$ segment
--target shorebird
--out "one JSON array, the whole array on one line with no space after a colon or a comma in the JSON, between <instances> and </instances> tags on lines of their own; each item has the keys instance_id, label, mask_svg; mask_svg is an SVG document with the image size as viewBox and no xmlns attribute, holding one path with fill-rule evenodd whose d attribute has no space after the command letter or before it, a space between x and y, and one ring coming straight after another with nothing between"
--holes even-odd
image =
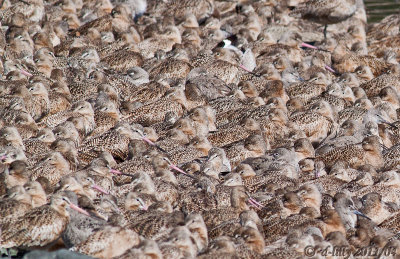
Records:
<instances>
[{"instance_id":1,"label":"shorebird","mask_svg":"<svg viewBox=\"0 0 400 259\"><path fill-rule=\"evenodd\" d=\"M123 49L122 49L110 54L110 53L106 56L102 58L101 57L101 62L105 63L108 67L116 71L118 71L123 73L127 73L129 75L135 71L130 71L130 69L143 65L143 58L141 54L137 52L129 50Z\"/></svg>"},{"instance_id":2,"label":"shorebird","mask_svg":"<svg viewBox=\"0 0 400 259\"><path fill-rule=\"evenodd\" d=\"M88 137L100 135L104 133L115 126L119 120L120 118L119 112L117 108L114 104L113 102L109 101L102 102L100 101L99 105L98 103L94 115L94 119L96 124L96 128L93 129L93 130Z\"/></svg>"},{"instance_id":3,"label":"shorebird","mask_svg":"<svg viewBox=\"0 0 400 259\"><path fill-rule=\"evenodd\" d=\"M398 186L399 182L399 178L398 174L394 171L387 171L381 174L380 176L377 184L366 186L354 193L359 196L367 194L371 192L375 192L379 193L382 197L382 201L385 202L391 202L395 204L398 204L398 197L397 199L398 194L395 190L396 186Z\"/></svg>"},{"instance_id":4,"label":"shorebird","mask_svg":"<svg viewBox=\"0 0 400 259\"><path fill-rule=\"evenodd\" d=\"M156 102L144 105L134 110L126 117L125 121L130 123L134 122L143 124L145 126L149 126L154 123L158 122L163 121L167 112L173 112L180 116L183 114L186 109L187 103L185 94L183 90L178 88L167 92L165 96L161 98ZM155 110L157 113L153 114Z\"/></svg>"},{"instance_id":5,"label":"shorebird","mask_svg":"<svg viewBox=\"0 0 400 259\"><path fill-rule=\"evenodd\" d=\"M130 141L136 139L143 140L147 139L143 134L142 130L140 125L136 125L132 126L126 122L120 122L113 128L109 130L102 135L90 138L83 142L78 148L79 156L89 162L93 159L97 157L100 152L106 151L110 152L114 157L121 159L126 159L128 154L128 146Z\"/></svg>"},{"instance_id":6,"label":"shorebird","mask_svg":"<svg viewBox=\"0 0 400 259\"><path fill-rule=\"evenodd\" d=\"M334 2L323 0L309 0L297 6L291 15L295 15L300 14L302 18L310 20L324 25L324 37L327 38L327 28L328 24L333 24L341 22L349 18L355 14L356 10L356 0L339 0Z\"/></svg>"},{"instance_id":7,"label":"shorebird","mask_svg":"<svg viewBox=\"0 0 400 259\"><path fill-rule=\"evenodd\" d=\"M29 170L27 170L27 164L23 161L17 160L13 162L7 167L6 167L3 173L4 175L4 182L5 184L7 189L11 188L12 187L20 185L24 185L29 179Z\"/></svg>"},{"instance_id":8,"label":"shorebird","mask_svg":"<svg viewBox=\"0 0 400 259\"><path fill-rule=\"evenodd\" d=\"M68 206L82 213L88 213L86 212L70 202L68 198L58 195L53 195L51 198L51 203L48 205L44 205L31 210L27 213L11 222L7 223L2 226L2 231L1 235L2 241L2 247L6 248L19 247L27 248L38 247L43 247L57 240L65 229L70 219L70 215L67 209ZM28 232L30 237L25 236Z\"/></svg>"},{"instance_id":9,"label":"shorebird","mask_svg":"<svg viewBox=\"0 0 400 259\"><path fill-rule=\"evenodd\" d=\"M242 187L236 186L231 188L229 195L230 200L230 204L227 206L220 205L219 208L206 211L202 212L203 219L206 225L209 229L213 229L224 222L232 220L238 218L241 212L248 210L250 209L247 204L248 196L245 192Z\"/></svg>"},{"instance_id":10,"label":"shorebird","mask_svg":"<svg viewBox=\"0 0 400 259\"><path fill-rule=\"evenodd\" d=\"M342 147L337 148L329 151L324 154L320 155L319 159L323 161L326 167L329 168L333 166L335 162L340 161L340 160L349 162L351 167L356 168L364 164L371 164L376 168L380 168L384 163L382 155L382 152L378 137L374 136L364 138L362 143L362 147L355 145L350 145Z\"/></svg>"},{"instance_id":11,"label":"shorebird","mask_svg":"<svg viewBox=\"0 0 400 259\"><path fill-rule=\"evenodd\" d=\"M163 50L167 52L171 50L174 44L176 43L180 44L182 42L181 35L178 28L175 26L168 26L161 34L156 37L149 38L144 40L137 44L137 46L144 58L152 58L157 50Z\"/></svg>"},{"instance_id":12,"label":"shorebird","mask_svg":"<svg viewBox=\"0 0 400 259\"><path fill-rule=\"evenodd\" d=\"M23 186L18 185L8 189L6 197L0 201L1 213L1 218L2 216L1 223L3 224L14 219L22 216L29 211L32 207L32 200L29 194L25 190Z\"/></svg>"},{"instance_id":13,"label":"shorebird","mask_svg":"<svg viewBox=\"0 0 400 259\"><path fill-rule=\"evenodd\" d=\"M63 110L67 110L71 108L71 101L72 97L69 89L66 83L62 82L57 82L52 85L50 90L48 93L49 100L50 104L49 110L49 114L54 114Z\"/></svg>"},{"instance_id":14,"label":"shorebird","mask_svg":"<svg viewBox=\"0 0 400 259\"><path fill-rule=\"evenodd\" d=\"M139 244L139 236L132 230L117 226L105 226L103 229L96 232L89 236L86 240L70 249L73 251L75 251L100 258L109 258L119 256L125 253L129 249Z\"/></svg>"},{"instance_id":15,"label":"shorebird","mask_svg":"<svg viewBox=\"0 0 400 259\"><path fill-rule=\"evenodd\" d=\"M150 209L142 219L136 220L132 223L127 226L128 228L133 230L140 235L144 237L153 239L154 240L158 240L166 236L172 230L170 229L179 225L184 224L184 216L182 212L178 211L169 211L159 210L155 207Z\"/></svg>"},{"instance_id":16,"label":"shorebird","mask_svg":"<svg viewBox=\"0 0 400 259\"><path fill-rule=\"evenodd\" d=\"M161 251L164 257L168 258L169 257L195 257L197 253L197 247L191 235L190 231L187 227L183 226L179 226L174 228L167 239L159 245Z\"/></svg>"},{"instance_id":17,"label":"shorebird","mask_svg":"<svg viewBox=\"0 0 400 259\"><path fill-rule=\"evenodd\" d=\"M56 185L62 177L70 173L71 173L69 164L65 158L63 157L61 153L57 152L53 152L48 155L44 160L37 164L31 169L32 173L30 177L33 182L40 177L44 177L49 180L52 186Z\"/></svg>"},{"instance_id":18,"label":"shorebird","mask_svg":"<svg viewBox=\"0 0 400 259\"><path fill-rule=\"evenodd\" d=\"M256 212L263 221L264 221L273 216L277 214L282 218L285 218L291 215L299 213L301 208L304 204L302 202L300 198L297 194L292 192L289 192L275 200L271 201L267 204L259 211Z\"/></svg>"},{"instance_id":19,"label":"shorebird","mask_svg":"<svg viewBox=\"0 0 400 259\"><path fill-rule=\"evenodd\" d=\"M396 211L394 208L382 201L382 198L380 194L372 192L365 195L361 198L362 204L363 205L359 212L361 212L370 218L375 223L379 225L380 224L391 217Z\"/></svg>"},{"instance_id":20,"label":"shorebird","mask_svg":"<svg viewBox=\"0 0 400 259\"><path fill-rule=\"evenodd\" d=\"M24 150L25 150L25 147L21 137L18 131L15 127L5 127L1 129L0 133L0 137L3 143L3 146L9 144L9 145L14 147L18 147Z\"/></svg>"},{"instance_id":21,"label":"shorebird","mask_svg":"<svg viewBox=\"0 0 400 259\"><path fill-rule=\"evenodd\" d=\"M17 13L19 13L23 14L24 18L25 18L32 22L37 22L41 20L44 14L44 6L43 1L39 0L32 0L26 3L21 3L14 5L9 6L9 7L4 10L2 10L2 22L6 23L10 23L10 19L12 19L13 15Z\"/></svg>"},{"instance_id":22,"label":"shorebird","mask_svg":"<svg viewBox=\"0 0 400 259\"><path fill-rule=\"evenodd\" d=\"M48 128L43 128L45 129L40 130L36 136L36 138L31 138L29 139L24 141L25 151L28 156L38 155L40 154L44 154L50 151L50 147L51 143L55 141L56 139L53 132Z\"/></svg>"},{"instance_id":23,"label":"shorebird","mask_svg":"<svg viewBox=\"0 0 400 259\"><path fill-rule=\"evenodd\" d=\"M218 130L218 131L209 135L208 138L211 144L218 147L221 147L229 144L246 138L253 134L262 133L262 128L258 122L254 119L250 118L244 118L240 123L229 128L225 129Z\"/></svg>"},{"instance_id":24,"label":"shorebird","mask_svg":"<svg viewBox=\"0 0 400 259\"><path fill-rule=\"evenodd\" d=\"M258 157L264 155L265 151L269 149L269 143L265 141L261 135L251 135L243 140L223 147L225 150L227 156L230 161L232 166L236 166L242 161L247 158L252 157Z\"/></svg>"},{"instance_id":25,"label":"shorebird","mask_svg":"<svg viewBox=\"0 0 400 259\"><path fill-rule=\"evenodd\" d=\"M84 241L94 232L99 228L103 227L107 224L104 220L93 217L89 217L74 210L67 209L71 216L70 221L65 230L62 234L61 237L65 245L69 248L80 243ZM63 191L62 194L68 197L71 203L78 205L78 201L77 197L73 192L69 191Z\"/></svg>"},{"instance_id":26,"label":"shorebird","mask_svg":"<svg viewBox=\"0 0 400 259\"><path fill-rule=\"evenodd\" d=\"M308 111L300 113L295 114L290 117L290 122L293 128L299 128L305 131L306 135L313 143L320 142L334 132L336 127L335 122L328 114L332 114L331 108L328 103L327 105L322 107L318 106L315 107L315 110L312 109Z\"/></svg>"},{"instance_id":27,"label":"shorebird","mask_svg":"<svg viewBox=\"0 0 400 259\"><path fill-rule=\"evenodd\" d=\"M226 236L222 236L222 237L217 238L210 242L210 245L206 251L202 253L198 256L199 258L203 259L211 257L219 257L223 258L224 257L233 257L236 255L236 251L235 246L233 242L234 241L230 238Z\"/></svg>"},{"instance_id":28,"label":"shorebird","mask_svg":"<svg viewBox=\"0 0 400 259\"><path fill-rule=\"evenodd\" d=\"M37 181L32 181L34 182L29 182L24 185L24 187L27 193L31 196L32 204L33 207L38 207L46 204L47 202L47 197L44 189L42 185Z\"/></svg>"},{"instance_id":29,"label":"shorebird","mask_svg":"<svg viewBox=\"0 0 400 259\"><path fill-rule=\"evenodd\" d=\"M188 228L190 232L191 232L196 244L198 252L203 251L207 248L208 244L208 233L207 228L204 222L203 218L200 214L192 213L194 214L189 214L185 219L185 224Z\"/></svg>"},{"instance_id":30,"label":"shorebird","mask_svg":"<svg viewBox=\"0 0 400 259\"><path fill-rule=\"evenodd\" d=\"M159 248L157 243L155 241L146 239L146 240L141 241L141 243L136 247L130 249L120 256L117 258L125 259L132 258L151 257L156 259L160 259L162 258L162 254Z\"/></svg>"},{"instance_id":31,"label":"shorebird","mask_svg":"<svg viewBox=\"0 0 400 259\"><path fill-rule=\"evenodd\" d=\"M280 219L279 217L275 217L271 218L263 223L263 227L265 235L265 244L267 245L271 244L275 241L285 236L292 230L296 228L300 228L310 226L314 226L321 229L324 227L323 223L316 220L317 217L321 214L313 208L307 207L301 209L299 213L288 217L285 219ZM336 213L336 217L340 217Z\"/></svg>"},{"instance_id":32,"label":"shorebird","mask_svg":"<svg viewBox=\"0 0 400 259\"><path fill-rule=\"evenodd\" d=\"M39 125L45 125L49 127L55 127L60 124L66 121L72 117L81 117L85 123L85 134L89 133L95 126L94 115L94 111L90 103L85 101L80 101L73 105L71 110L64 111L51 115L45 116L40 120Z\"/></svg>"}]
</instances>

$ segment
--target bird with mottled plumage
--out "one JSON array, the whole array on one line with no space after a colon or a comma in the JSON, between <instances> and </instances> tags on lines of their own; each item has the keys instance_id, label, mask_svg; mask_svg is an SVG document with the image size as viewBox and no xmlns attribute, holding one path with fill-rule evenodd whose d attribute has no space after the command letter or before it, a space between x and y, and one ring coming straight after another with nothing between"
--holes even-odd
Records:
<instances>
[{"instance_id":1,"label":"bird with mottled plumage","mask_svg":"<svg viewBox=\"0 0 400 259\"><path fill-rule=\"evenodd\" d=\"M144 126L148 126L154 123L158 122L163 121L167 112L173 112L180 116L184 113L186 106L186 98L185 94L182 89L176 88L178 89L173 89L165 94L166 95L158 100L158 101L144 105L134 110L126 116L125 121L131 123L133 122L142 124Z\"/></svg>"},{"instance_id":2,"label":"bird with mottled plumage","mask_svg":"<svg viewBox=\"0 0 400 259\"><path fill-rule=\"evenodd\" d=\"M71 32L70 31L70 35L77 36L86 35L89 31L90 29L95 28L99 31L111 31L116 28L116 24L122 23L122 25L129 26L127 11L122 5L117 5L116 7L112 9L111 13L98 18L92 21L88 22L77 28Z\"/></svg>"},{"instance_id":3,"label":"bird with mottled plumage","mask_svg":"<svg viewBox=\"0 0 400 259\"><path fill-rule=\"evenodd\" d=\"M172 0L174 1L169 1L166 6L168 10L164 10L170 14L171 10L173 12L175 17L180 18L181 18L190 13L194 14L194 15L198 21L201 21L207 18L213 14L214 10L214 2L209 0L193 1L195 0Z\"/></svg>"},{"instance_id":4,"label":"bird with mottled plumage","mask_svg":"<svg viewBox=\"0 0 400 259\"><path fill-rule=\"evenodd\" d=\"M19 13L23 14L23 16L31 22L39 22L42 18L44 14L44 5L42 0L29 0L31 1L23 2L19 2L16 4L12 4L12 5L1 12L1 19L2 23L7 24L11 23L12 19L12 18L15 14Z\"/></svg>"},{"instance_id":5,"label":"bird with mottled plumage","mask_svg":"<svg viewBox=\"0 0 400 259\"><path fill-rule=\"evenodd\" d=\"M257 121L251 118L245 118L241 123L232 127L225 129L220 130L214 133L211 133L208 137L208 139L213 146L221 147L240 140L244 139L253 134L261 133L262 128Z\"/></svg>"},{"instance_id":6,"label":"bird with mottled plumage","mask_svg":"<svg viewBox=\"0 0 400 259\"><path fill-rule=\"evenodd\" d=\"M379 140L376 136L365 137L362 143L362 148L357 145L349 145L342 147L336 148L325 153L316 158L322 160L327 168L331 167L338 161L347 161L351 167L356 168L359 166L366 164L372 164L375 168L379 168L383 165L382 150Z\"/></svg>"},{"instance_id":7,"label":"bird with mottled plumage","mask_svg":"<svg viewBox=\"0 0 400 259\"><path fill-rule=\"evenodd\" d=\"M24 187L20 185L16 185L8 190L5 198L0 201L1 213L1 219L0 224L4 224L5 222L14 220L19 217L22 216L32 208L32 200L29 194L25 191Z\"/></svg>"},{"instance_id":8,"label":"bird with mottled plumage","mask_svg":"<svg viewBox=\"0 0 400 259\"><path fill-rule=\"evenodd\" d=\"M61 82L55 82L51 87L51 89L48 94L49 100L50 101L49 114L54 114L63 110L67 110L71 108L71 99L72 97L70 91L68 87L65 83Z\"/></svg>"},{"instance_id":9,"label":"bird with mottled plumage","mask_svg":"<svg viewBox=\"0 0 400 259\"><path fill-rule=\"evenodd\" d=\"M149 74L151 78L159 80L162 79L171 79L186 78L186 77L191 70L192 68L190 64L185 61L181 60L175 59L170 58L162 61L154 67L150 67Z\"/></svg>"},{"instance_id":10,"label":"bird with mottled plumage","mask_svg":"<svg viewBox=\"0 0 400 259\"><path fill-rule=\"evenodd\" d=\"M96 109L94 113L94 118L96 126L90 133L87 137L94 137L102 134L106 132L117 124L120 118L118 109L115 106L113 102L109 101L104 101L106 102L101 102Z\"/></svg>"},{"instance_id":11,"label":"bird with mottled plumage","mask_svg":"<svg viewBox=\"0 0 400 259\"><path fill-rule=\"evenodd\" d=\"M329 24L333 24L341 22L349 18L354 15L357 9L355 0L338 0L334 1L322 0L309 0L302 3L296 7L294 11L291 12L291 15L295 16L299 14L304 19L310 20L321 24L325 25L324 35L326 39L326 26Z\"/></svg>"},{"instance_id":12,"label":"bird with mottled plumage","mask_svg":"<svg viewBox=\"0 0 400 259\"><path fill-rule=\"evenodd\" d=\"M9 189L15 186L22 185L24 185L29 179L29 175L30 173L28 169L27 171L27 164L23 161L17 160L13 162L10 165L5 168L2 176L2 180L3 182L2 187L4 187L4 190Z\"/></svg>"},{"instance_id":13,"label":"bird with mottled plumage","mask_svg":"<svg viewBox=\"0 0 400 259\"><path fill-rule=\"evenodd\" d=\"M169 89L169 87L167 87L161 84L154 81L148 83L142 84L138 87L134 89L130 90L129 94L124 97L125 100L131 102L138 102L145 105L151 103L155 102L161 98L166 94Z\"/></svg>"},{"instance_id":14,"label":"bird with mottled plumage","mask_svg":"<svg viewBox=\"0 0 400 259\"><path fill-rule=\"evenodd\" d=\"M40 177L44 177L48 179L53 187L56 185L62 177L70 173L71 173L70 167L68 161L63 157L61 153L57 152L52 152L42 161L38 163L31 169L32 173L30 177L33 182Z\"/></svg>"},{"instance_id":15,"label":"bird with mottled plumage","mask_svg":"<svg viewBox=\"0 0 400 259\"><path fill-rule=\"evenodd\" d=\"M368 97L370 97L378 95L382 89L388 86L392 87L398 91L400 90L399 79L398 81L398 76L390 74L384 74L378 76L371 80L360 85L361 88L364 89Z\"/></svg>"},{"instance_id":16,"label":"bird with mottled plumage","mask_svg":"<svg viewBox=\"0 0 400 259\"><path fill-rule=\"evenodd\" d=\"M90 138L86 140L78 147L79 157L85 161L88 162L97 157L100 152L106 151L110 152L114 157L124 160L128 157L129 142L134 139L139 139L140 141L143 137L143 133L138 129L134 125L133 127L125 122L123 123L121 122L111 129L99 136Z\"/></svg>"},{"instance_id":17,"label":"bird with mottled plumage","mask_svg":"<svg viewBox=\"0 0 400 259\"><path fill-rule=\"evenodd\" d=\"M249 209L248 205L246 203L248 199L248 195L245 192L243 188L239 186L240 187L232 187L230 195L230 205L226 206L221 205L217 209L213 209L201 212L202 215L207 228L212 229L225 222L238 218L240 213Z\"/></svg>"},{"instance_id":18,"label":"bird with mottled plumage","mask_svg":"<svg viewBox=\"0 0 400 259\"><path fill-rule=\"evenodd\" d=\"M377 57L367 55L363 56L358 55L352 52L346 54L341 57L333 57L335 62L333 67L340 73L350 72L354 72L359 65L364 65L369 67L376 78L381 75L386 73L390 66L390 64L381 59L375 58Z\"/></svg>"},{"instance_id":19,"label":"bird with mottled plumage","mask_svg":"<svg viewBox=\"0 0 400 259\"><path fill-rule=\"evenodd\" d=\"M311 142L320 142L335 131L336 124L333 119L328 116L324 116L324 114L319 110L309 110L309 111L297 113L290 117L290 123L294 129L295 128L303 130Z\"/></svg>"},{"instance_id":20,"label":"bird with mottled plumage","mask_svg":"<svg viewBox=\"0 0 400 259\"><path fill-rule=\"evenodd\" d=\"M26 191L31 197L32 202L32 206L35 208L43 205L47 203L47 199L46 194L43 187L42 186L38 181L32 181L34 182L29 182L24 185L24 187Z\"/></svg>"},{"instance_id":21,"label":"bird with mottled plumage","mask_svg":"<svg viewBox=\"0 0 400 259\"><path fill-rule=\"evenodd\" d=\"M216 238L210 242L210 245L207 250L202 253L197 257L203 259L210 258L230 258L234 259L239 258L236 252L235 246L233 242L229 237L225 236L221 236Z\"/></svg>"},{"instance_id":22,"label":"bird with mottled plumage","mask_svg":"<svg viewBox=\"0 0 400 259\"><path fill-rule=\"evenodd\" d=\"M197 253L197 247L189 229L185 226L178 226L173 229L168 237L162 242L161 242L159 246L162 253L165 258L174 258L178 257L187 258L195 257Z\"/></svg>"},{"instance_id":23,"label":"bird with mottled plumage","mask_svg":"<svg viewBox=\"0 0 400 259\"><path fill-rule=\"evenodd\" d=\"M117 51L116 51L102 58L101 61L102 62L111 69L120 72L128 72L130 68L136 67L139 66L139 67L143 65L143 58L141 54L140 53L129 50L122 49Z\"/></svg>"},{"instance_id":24,"label":"bird with mottled plumage","mask_svg":"<svg viewBox=\"0 0 400 259\"><path fill-rule=\"evenodd\" d=\"M98 229L103 227L106 225L106 221L99 219L95 217L89 217L70 209L67 209L71 216L70 221L65 230L62 234L61 237L65 245L69 248L80 243L84 241L94 232ZM68 197L70 201L76 205L78 205L78 201L77 197L73 192L69 191L63 191L62 194Z\"/></svg>"},{"instance_id":25,"label":"bird with mottled plumage","mask_svg":"<svg viewBox=\"0 0 400 259\"><path fill-rule=\"evenodd\" d=\"M169 212L159 211L155 210L155 211L150 210L144 218L140 220L136 220L135 222L128 225L127 228L131 229L140 235L146 238L150 238L154 240L158 240L166 235L170 232L172 228L184 223L184 216L182 212L178 211Z\"/></svg>"},{"instance_id":26,"label":"bird with mottled plumage","mask_svg":"<svg viewBox=\"0 0 400 259\"><path fill-rule=\"evenodd\" d=\"M367 216L371 218L373 222L379 225L389 219L399 211L395 207L390 204L382 201L382 198L380 194L372 192L365 195L361 198L362 206L360 210L360 212ZM395 224L391 226L396 226Z\"/></svg>"},{"instance_id":27,"label":"bird with mottled plumage","mask_svg":"<svg viewBox=\"0 0 400 259\"><path fill-rule=\"evenodd\" d=\"M290 85L286 90L287 94L291 99L294 98L298 98L304 103L308 102L310 99L319 95L325 90L328 83L329 82L326 75L322 73L318 73L317 75L306 81L301 82Z\"/></svg>"},{"instance_id":28,"label":"bird with mottled plumage","mask_svg":"<svg viewBox=\"0 0 400 259\"><path fill-rule=\"evenodd\" d=\"M163 50L167 52L171 50L175 43L181 44L181 36L179 31L176 26L167 26L163 32L155 37L148 38L138 43L137 46L144 58L148 59L154 57L155 52L158 50Z\"/></svg>"},{"instance_id":29,"label":"bird with mottled plumage","mask_svg":"<svg viewBox=\"0 0 400 259\"><path fill-rule=\"evenodd\" d=\"M207 138L204 138L194 137L188 144L187 146L181 146L174 149L169 152L169 158L173 164L181 164L192 161L193 160L199 157L205 156L209 153L207 152L213 147L210 143Z\"/></svg>"},{"instance_id":30,"label":"bird with mottled plumage","mask_svg":"<svg viewBox=\"0 0 400 259\"><path fill-rule=\"evenodd\" d=\"M90 103L85 101L81 101L79 102L78 102L73 105L71 110L62 111L58 113L46 116L40 120L39 125L41 126L45 126L53 128L66 121L70 118L75 116L76 117L83 117L87 120L88 124L88 131L89 133L92 127L94 128L94 125L89 125L95 123L94 118L94 112L92 107Z\"/></svg>"},{"instance_id":31,"label":"bird with mottled plumage","mask_svg":"<svg viewBox=\"0 0 400 259\"><path fill-rule=\"evenodd\" d=\"M70 215L67 210L67 206L71 206L71 203L68 198L58 195L52 195L50 204L41 206L31 210L29 212L13 221L2 225L2 231L1 235L2 243L2 247L6 248L21 247L26 248L39 247L43 247L57 240L65 229L70 219Z\"/></svg>"},{"instance_id":32,"label":"bird with mottled plumage","mask_svg":"<svg viewBox=\"0 0 400 259\"><path fill-rule=\"evenodd\" d=\"M367 186L359 190L354 194L360 197L371 192L376 192L381 195L383 203L384 202L391 202L395 204L396 204L400 203L398 201L399 193L397 190L397 186L399 186L400 182L400 180L397 172L395 171L386 171L379 176L379 179L377 183L373 185Z\"/></svg>"},{"instance_id":33,"label":"bird with mottled plumage","mask_svg":"<svg viewBox=\"0 0 400 259\"><path fill-rule=\"evenodd\" d=\"M38 120L42 118L43 116L47 115L50 109L50 101L48 96L48 92L46 88L43 83L34 83L31 85L29 85L28 90L31 96L32 100L32 101L31 105L27 107L33 119Z\"/></svg>"},{"instance_id":34,"label":"bird with mottled plumage","mask_svg":"<svg viewBox=\"0 0 400 259\"><path fill-rule=\"evenodd\" d=\"M126 251L131 248L139 244L139 236L132 230L117 226L107 226L102 229L96 232L91 235L84 241L70 249L72 250L99 258L109 258L121 255Z\"/></svg>"},{"instance_id":35,"label":"bird with mottled plumage","mask_svg":"<svg viewBox=\"0 0 400 259\"><path fill-rule=\"evenodd\" d=\"M214 53L202 52L197 56L191 60L191 66L198 68L204 68L208 74L215 76L223 81L228 84L231 83L237 83L238 79L238 75L241 69L236 65L224 60L214 58Z\"/></svg>"},{"instance_id":36,"label":"bird with mottled plumage","mask_svg":"<svg viewBox=\"0 0 400 259\"><path fill-rule=\"evenodd\" d=\"M264 155L265 151L269 149L269 143L265 141L261 135L251 135L242 141L235 142L223 147L229 160L231 161L232 166L236 166L242 161L247 158L252 157L258 157Z\"/></svg>"},{"instance_id":37,"label":"bird with mottled plumage","mask_svg":"<svg viewBox=\"0 0 400 259\"><path fill-rule=\"evenodd\" d=\"M141 241L141 243L137 246L128 250L122 255L117 258L121 259L138 258L143 258L150 257L156 259L160 259L162 258L162 254L159 248L157 243L155 241L146 239L146 240Z\"/></svg>"},{"instance_id":38,"label":"bird with mottled plumage","mask_svg":"<svg viewBox=\"0 0 400 259\"><path fill-rule=\"evenodd\" d=\"M42 154L45 154L50 151L50 144L56 140L54 135L52 131L48 128L43 128L45 129L40 130L35 138L31 138L24 141L24 143L26 155L31 156Z\"/></svg>"}]
</instances>

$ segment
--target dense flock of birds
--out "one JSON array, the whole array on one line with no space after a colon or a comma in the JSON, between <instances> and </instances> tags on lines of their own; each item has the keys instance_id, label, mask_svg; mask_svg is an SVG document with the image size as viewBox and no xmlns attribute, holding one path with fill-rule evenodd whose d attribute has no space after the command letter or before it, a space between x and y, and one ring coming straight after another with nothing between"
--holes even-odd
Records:
<instances>
[{"instance_id":1,"label":"dense flock of birds","mask_svg":"<svg viewBox=\"0 0 400 259\"><path fill-rule=\"evenodd\" d=\"M390 15L378 24L368 25L362 0L147 0L3 0L1 8L0 61L0 172L0 246L3 252L17 249L19 255L37 248L55 250L62 247L97 258L294 258L326 258L321 254L305 254L308 245L320 250L330 246L342 247L352 252L369 247L400 252L400 95L400 15Z\"/></svg>"}]
</instances>

